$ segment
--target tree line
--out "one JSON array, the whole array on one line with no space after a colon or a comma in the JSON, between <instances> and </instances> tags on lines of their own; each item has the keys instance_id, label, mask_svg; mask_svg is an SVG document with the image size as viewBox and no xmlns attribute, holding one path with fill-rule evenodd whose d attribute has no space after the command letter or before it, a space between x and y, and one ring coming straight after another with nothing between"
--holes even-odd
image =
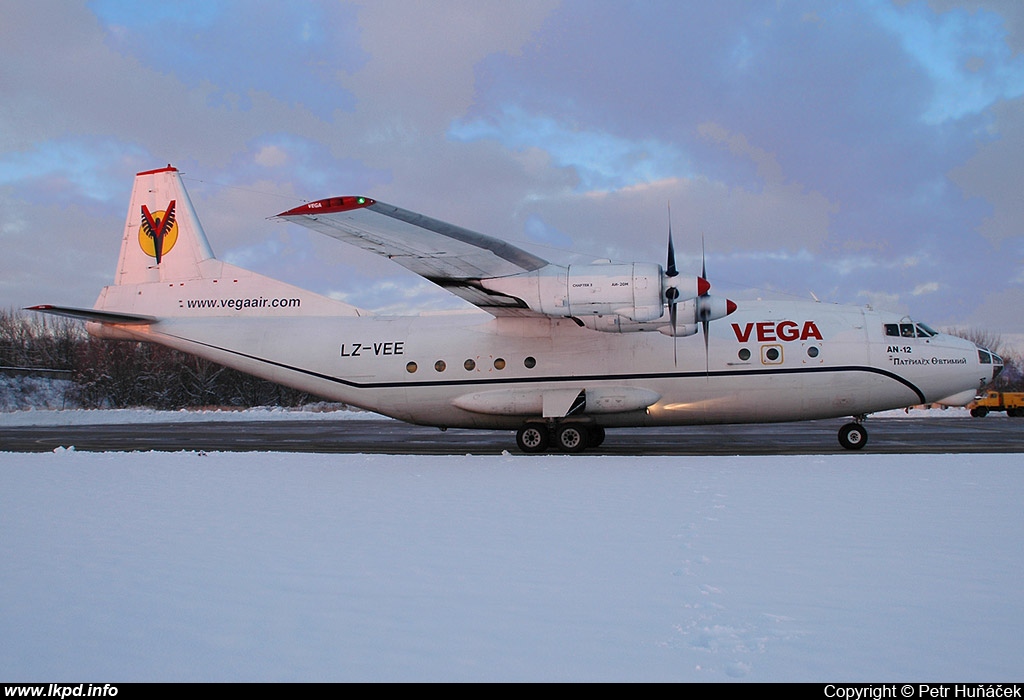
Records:
<instances>
[{"instance_id":1,"label":"tree line","mask_svg":"<svg viewBox=\"0 0 1024 700\"><path fill-rule=\"evenodd\" d=\"M209 406L236 407L272 406L293 407L324 399L225 367L210 361L155 344L95 339L86 333L82 324L70 319L8 310L0 312L0 368L64 376L72 382L69 398L77 405L86 408L113 408L146 407L161 409L177 409ZM1024 391L1024 363L1021 356L1003 349L1000 337L981 331L971 331L959 334L1001 355L1006 367L991 387L1000 391Z\"/></svg>"},{"instance_id":2,"label":"tree line","mask_svg":"<svg viewBox=\"0 0 1024 700\"><path fill-rule=\"evenodd\" d=\"M114 408L147 407L166 410L205 407L299 406L324 399L225 367L216 363L155 344L126 341L112 341L93 338L86 333L82 324L70 319L10 310L0 312L0 368L26 374L44 374L68 379L72 385L67 395L72 403L83 408Z\"/></svg>"}]
</instances>

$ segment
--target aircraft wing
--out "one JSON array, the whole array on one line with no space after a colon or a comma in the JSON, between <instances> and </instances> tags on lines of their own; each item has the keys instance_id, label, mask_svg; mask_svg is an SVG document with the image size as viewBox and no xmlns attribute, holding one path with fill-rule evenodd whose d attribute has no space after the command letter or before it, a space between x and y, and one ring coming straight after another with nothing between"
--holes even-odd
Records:
<instances>
[{"instance_id":1,"label":"aircraft wing","mask_svg":"<svg viewBox=\"0 0 1024 700\"><path fill-rule=\"evenodd\" d=\"M530 309L521 299L482 288L480 280L529 272L548 265L547 261L503 241L404 209L363 197L335 197L305 204L280 214L273 218L287 220L386 257L494 315L541 315Z\"/></svg>"}]
</instances>

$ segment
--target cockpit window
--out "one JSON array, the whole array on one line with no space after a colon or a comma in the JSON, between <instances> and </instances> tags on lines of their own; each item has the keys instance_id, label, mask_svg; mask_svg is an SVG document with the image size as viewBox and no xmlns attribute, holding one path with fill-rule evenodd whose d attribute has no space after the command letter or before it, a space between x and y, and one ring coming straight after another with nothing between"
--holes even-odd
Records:
<instances>
[{"instance_id":1,"label":"cockpit window","mask_svg":"<svg viewBox=\"0 0 1024 700\"><path fill-rule=\"evenodd\" d=\"M979 362L982 364L992 364L992 356L987 350L979 348L978 350L979 356Z\"/></svg>"},{"instance_id":2,"label":"cockpit window","mask_svg":"<svg viewBox=\"0 0 1024 700\"><path fill-rule=\"evenodd\" d=\"M914 338L929 338L938 335L936 331L923 323L918 323L908 322L910 323L888 324L884 324L885 335L891 337Z\"/></svg>"}]
</instances>

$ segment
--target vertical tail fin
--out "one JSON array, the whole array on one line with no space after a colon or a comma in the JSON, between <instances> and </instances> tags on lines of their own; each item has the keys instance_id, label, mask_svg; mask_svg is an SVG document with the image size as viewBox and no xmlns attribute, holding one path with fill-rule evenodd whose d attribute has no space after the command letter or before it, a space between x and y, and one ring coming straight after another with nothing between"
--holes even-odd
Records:
<instances>
[{"instance_id":1,"label":"vertical tail fin","mask_svg":"<svg viewBox=\"0 0 1024 700\"><path fill-rule=\"evenodd\" d=\"M169 165L165 168L137 173L126 221L118 266L115 277L115 284L122 285L179 280L197 279L201 277L200 263L215 258L176 168Z\"/></svg>"},{"instance_id":2,"label":"vertical tail fin","mask_svg":"<svg viewBox=\"0 0 1024 700\"><path fill-rule=\"evenodd\" d=\"M50 313L73 312L79 317L113 324L137 323L171 317L342 315L359 315L359 310L341 302L229 264L216 259L176 168L168 167L137 173L126 220L114 284L103 288L92 311L86 314L76 310L49 308Z\"/></svg>"}]
</instances>

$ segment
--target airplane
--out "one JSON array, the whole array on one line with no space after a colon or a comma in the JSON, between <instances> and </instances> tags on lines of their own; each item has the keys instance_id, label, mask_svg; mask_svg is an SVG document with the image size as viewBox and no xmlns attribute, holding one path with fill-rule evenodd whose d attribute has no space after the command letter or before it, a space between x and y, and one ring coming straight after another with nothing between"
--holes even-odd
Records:
<instances>
[{"instance_id":1,"label":"airplane","mask_svg":"<svg viewBox=\"0 0 1024 700\"><path fill-rule=\"evenodd\" d=\"M685 276L677 270L670 228L666 264L603 262L560 266L503 241L363 196L333 197L305 203L271 218L292 222L388 258L469 302L481 311L450 315L383 316L216 259L176 168L169 166L136 174L114 282L102 290L92 309L40 304L29 309L85 320L88 333L101 338L159 343L306 392L413 424L452 428L512 430L523 453L578 452L601 445L609 428L776 422L852 417L837 433L841 447L856 451L867 444L866 417L871 413L923 404L966 405L1004 366L999 356L965 339L942 333L901 314L808 301L734 301L711 295L706 274Z\"/></svg>"}]
</instances>

